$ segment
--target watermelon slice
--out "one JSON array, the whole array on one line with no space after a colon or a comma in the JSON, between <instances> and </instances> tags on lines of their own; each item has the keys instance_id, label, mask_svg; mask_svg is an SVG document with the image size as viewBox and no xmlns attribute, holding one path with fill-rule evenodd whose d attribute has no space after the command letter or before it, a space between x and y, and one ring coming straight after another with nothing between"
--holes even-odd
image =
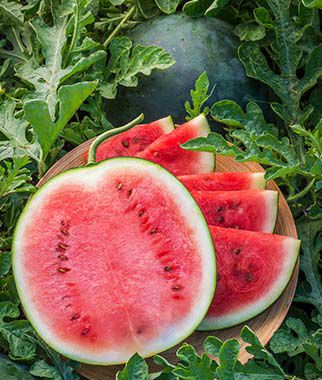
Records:
<instances>
[{"instance_id":1,"label":"watermelon slice","mask_svg":"<svg viewBox=\"0 0 322 380\"><path fill-rule=\"evenodd\" d=\"M96 161L98 162L112 157L123 156L134 156L145 149L150 144L161 136L174 130L174 125L171 116L155 121L151 123L138 125L123 133L112 137L100 145L96 153Z\"/></svg>"},{"instance_id":2,"label":"watermelon slice","mask_svg":"<svg viewBox=\"0 0 322 380\"><path fill-rule=\"evenodd\" d=\"M151 144L142 152L137 155L137 156L157 163L176 175L206 173L214 170L215 159L213 153L206 152L190 151L181 148L180 145L190 140L198 137L207 136L210 130L206 117L202 114L201 115L180 126L170 133L162 136Z\"/></svg>"},{"instance_id":3,"label":"watermelon slice","mask_svg":"<svg viewBox=\"0 0 322 380\"><path fill-rule=\"evenodd\" d=\"M256 190L265 190L266 182L264 178L265 173L258 173L236 172L214 172L212 173L206 173L200 174L179 176L179 180L191 191L222 191L245 190L253 189Z\"/></svg>"},{"instance_id":4,"label":"watermelon slice","mask_svg":"<svg viewBox=\"0 0 322 380\"><path fill-rule=\"evenodd\" d=\"M214 242L217 262L217 285L214 299L205 319L197 330L210 330L226 328L243 322L259 314L271 305L281 294L289 282L297 261L300 245L300 241L291 237L246 231L239 231L217 227L210 227Z\"/></svg>"},{"instance_id":5,"label":"watermelon slice","mask_svg":"<svg viewBox=\"0 0 322 380\"><path fill-rule=\"evenodd\" d=\"M136 158L121 157L110 159L89 167L73 169L57 176L45 184L29 201L18 222L15 233L13 247L13 268L16 284L26 315L41 337L56 350L66 356L82 362L101 364L125 363L136 351L146 357L166 349L180 342L192 332L203 319L212 301L215 284L215 258L211 236L205 220L199 208L186 188L170 173L154 163Z\"/></svg>"},{"instance_id":6,"label":"watermelon slice","mask_svg":"<svg viewBox=\"0 0 322 380\"><path fill-rule=\"evenodd\" d=\"M208 224L222 227L273 233L275 227L278 209L278 192L269 190L260 191L258 190L246 190L242 191L193 191L192 194L203 212Z\"/></svg>"}]
</instances>

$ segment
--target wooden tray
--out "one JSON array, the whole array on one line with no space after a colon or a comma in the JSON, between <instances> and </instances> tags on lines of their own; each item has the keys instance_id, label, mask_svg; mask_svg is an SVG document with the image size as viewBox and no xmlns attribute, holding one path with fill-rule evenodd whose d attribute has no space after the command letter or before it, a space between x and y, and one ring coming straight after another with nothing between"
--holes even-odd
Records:
<instances>
[{"instance_id":1,"label":"wooden tray","mask_svg":"<svg viewBox=\"0 0 322 380\"><path fill-rule=\"evenodd\" d=\"M264 345L268 343L273 334L281 325L287 313L292 301L296 287L299 269L299 264L298 262L289 284L279 299L268 309L258 316L248 321L247 325L256 333L260 340ZM83 154L88 150L91 141L87 141L68 153L53 166L49 170L37 185L40 186L50 178L61 172L71 168L84 165L86 162ZM285 235L297 238L297 233L293 217L286 201L278 186L271 180L266 188L279 191L279 212L275 232L278 234ZM263 172L264 170L258 163L237 163L232 157L217 156L216 170L220 172L236 171L243 172ZM244 324L231 328L219 331L207 332L195 332L185 341L195 346L194 347L201 352L204 339L209 335L214 335L223 340L230 338L239 338L240 329ZM115 374L122 366L99 366L83 365L80 371L81 375L91 380L110 380L115 379ZM176 361L175 351L179 347L175 347L161 354L171 361ZM250 356L244 349L245 344L241 343L242 348L240 356L241 361L246 362ZM149 364L154 368L152 363L149 359Z\"/></svg>"}]
</instances>

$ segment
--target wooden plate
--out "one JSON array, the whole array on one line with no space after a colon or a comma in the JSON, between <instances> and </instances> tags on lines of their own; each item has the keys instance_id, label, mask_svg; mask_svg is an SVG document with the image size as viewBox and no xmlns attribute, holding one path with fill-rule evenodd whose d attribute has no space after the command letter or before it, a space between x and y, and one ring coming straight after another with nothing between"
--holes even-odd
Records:
<instances>
[{"instance_id":1,"label":"wooden plate","mask_svg":"<svg viewBox=\"0 0 322 380\"><path fill-rule=\"evenodd\" d=\"M289 284L279 299L268 309L258 316L248 321L247 325L256 333L260 340L264 345L268 343L273 334L281 325L287 313L292 301L296 287L299 269L298 263ZM45 175L38 184L39 187L50 178L61 172L71 168L84 165L86 162L83 154L88 150L91 141L87 141L68 153L53 166ZM270 181L267 186L268 189L279 191L279 213L275 233L285 235L297 238L297 234L295 224L291 212L285 199L275 182ZM216 170L220 172L236 171L243 172L263 172L264 170L258 163L237 163L232 157L217 156ZM209 335L214 335L223 340L230 338L239 338L240 329L244 324L231 328L223 330L211 332L195 332L185 341L195 346L194 347L201 352L204 339ZM115 379L115 374L122 367L118 366L99 366L83 365L80 373L85 377L91 380L106 380ZM176 361L175 351L178 347L174 347L161 355L174 362ZM247 361L250 355L243 349L245 345L241 341L242 350L239 358L243 362ZM151 368L154 367L150 360Z\"/></svg>"}]
</instances>

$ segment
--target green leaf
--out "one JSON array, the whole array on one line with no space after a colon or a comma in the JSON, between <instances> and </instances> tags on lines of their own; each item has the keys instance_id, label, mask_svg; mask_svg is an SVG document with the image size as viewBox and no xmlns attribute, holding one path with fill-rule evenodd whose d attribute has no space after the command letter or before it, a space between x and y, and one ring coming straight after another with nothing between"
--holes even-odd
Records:
<instances>
[{"instance_id":1,"label":"green leaf","mask_svg":"<svg viewBox=\"0 0 322 380\"><path fill-rule=\"evenodd\" d=\"M0 378L4 380L35 380L35 378L29 374L27 370L22 366L20 366L15 363L14 363L4 356L0 356Z\"/></svg>"},{"instance_id":2,"label":"green leaf","mask_svg":"<svg viewBox=\"0 0 322 380\"><path fill-rule=\"evenodd\" d=\"M154 17L160 13L160 11L158 7L156 6L155 2L148 0L138 0L138 7L140 11L140 12L144 18L149 19Z\"/></svg>"},{"instance_id":3,"label":"green leaf","mask_svg":"<svg viewBox=\"0 0 322 380\"><path fill-rule=\"evenodd\" d=\"M117 37L112 40L110 44L110 50L111 56L108 65L109 76L108 83L101 85L102 96L112 100L116 95L117 91L117 86L120 85L127 87L135 87L138 83L137 74L150 75L153 69L165 69L173 65L175 62L169 53L166 52L161 48L154 46L144 47L146 46L138 45L132 49L132 43L128 37Z\"/></svg>"},{"instance_id":4,"label":"green leaf","mask_svg":"<svg viewBox=\"0 0 322 380\"><path fill-rule=\"evenodd\" d=\"M229 339L224 342L220 349L219 356L220 365L218 367L216 371L218 375L220 380L230 380L235 378L234 374L235 372L235 367L238 361L238 356L240 347L238 341L235 339Z\"/></svg>"},{"instance_id":5,"label":"green leaf","mask_svg":"<svg viewBox=\"0 0 322 380\"><path fill-rule=\"evenodd\" d=\"M29 170L25 167L29 162L28 157L21 157L19 158L14 158L13 162L5 161L3 166L0 166L0 197L6 197L13 194L23 192L29 193L35 190L35 187L30 183L32 179Z\"/></svg>"},{"instance_id":6,"label":"green leaf","mask_svg":"<svg viewBox=\"0 0 322 380\"><path fill-rule=\"evenodd\" d=\"M35 138L27 139L26 135L28 134L29 125L25 120L15 117L15 113L16 103L12 101L4 101L0 106L0 131L6 138L6 140L0 140L0 161L9 158L28 156L39 162L42 157L41 147Z\"/></svg>"},{"instance_id":7,"label":"green leaf","mask_svg":"<svg viewBox=\"0 0 322 380\"><path fill-rule=\"evenodd\" d=\"M171 14L175 12L180 2L180 0L155 0L155 2L159 8L162 12L167 14Z\"/></svg>"},{"instance_id":8,"label":"green leaf","mask_svg":"<svg viewBox=\"0 0 322 380\"><path fill-rule=\"evenodd\" d=\"M46 101L38 99L29 101L25 103L24 108L25 117L31 124L38 138L44 153L44 157L46 157L49 151L59 134L67 123L87 97L95 90L97 83L93 82L82 82L75 84L62 86L58 92L58 97L60 106L59 109L59 115L56 121L51 118L50 112Z\"/></svg>"},{"instance_id":9,"label":"green leaf","mask_svg":"<svg viewBox=\"0 0 322 380\"><path fill-rule=\"evenodd\" d=\"M297 226L299 237L302 242L302 253L300 257L300 268L305 276L305 281L300 282L296 292L295 298L296 302L304 302L313 305L318 311L322 309L322 288L321 277L318 269L321 265L321 257L320 253L322 248L321 219L299 223Z\"/></svg>"},{"instance_id":10,"label":"green leaf","mask_svg":"<svg viewBox=\"0 0 322 380\"><path fill-rule=\"evenodd\" d=\"M237 25L235 29L235 33L237 34L241 41L255 41L260 40L264 38L266 34L264 26L253 23L249 23L247 24L241 24Z\"/></svg>"},{"instance_id":11,"label":"green leaf","mask_svg":"<svg viewBox=\"0 0 322 380\"><path fill-rule=\"evenodd\" d=\"M6 0L2 0L0 4L0 11L3 15L6 20L6 22L9 18L9 23L14 23L12 24L19 23L23 23L24 19L24 17L22 11L22 5L16 2L14 2Z\"/></svg>"},{"instance_id":12,"label":"green leaf","mask_svg":"<svg viewBox=\"0 0 322 380\"><path fill-rule=\"evenodd\" d=\"M54 367L49 365L45 360L36 360L32 365L29 371L31 375L33 375L37 377L56 380L61 380L63 379L60 375L58 370Z\"/></svg>"},{"instance_id":13,"label":"green leaf","mask_svg":"<svg viewBox=\"0 0 322 380\"><path fill-rule=\"evenodd\" d=\"M116 376L116 380L148 380L148 367L146 363L143 358L142 358L137 354L135 354L128 362L125 366L123 370L118 372Z\"/></svg>"},{"instance_id":14,"label":"green leaf","mask_svg":"<svg viewBox=\"0 0 322 380\"><path fill-rule=\"evenodd\" d=\"M306 7L311 8L315 8L322 9L322 0L302 0L303 3Z\"/></svg>"},{"instance_id":15,"label":"green leaf","mask_svg":"<svg viewBox=\"0 0 322 380\"><path fill-rule=\"evenodd\" d=\"M211 96L213 92L214 86L208 95L209 81L206 72L203 72L196 81L195 85L195 89L190 91L192 101L192 105L187 101L185 104L185 109L187 113L186 120L190 120L197 116L202 112L206 115L209 113L209 107L202 109L203 106Z\"/></svg>"},{"instance_id":16,"label":"green leaf","mask_svg":"<svg viewBox=\"0 0 322 380\"><path fill-rule=\"evenodd\" d=\"M199 17L205 15L212 17L214 17L218 15L223 8L231 2L231 0L193 0L186 2L183 8L184 12L189 16L195 17Z\"/></svg>"}]
</instances>

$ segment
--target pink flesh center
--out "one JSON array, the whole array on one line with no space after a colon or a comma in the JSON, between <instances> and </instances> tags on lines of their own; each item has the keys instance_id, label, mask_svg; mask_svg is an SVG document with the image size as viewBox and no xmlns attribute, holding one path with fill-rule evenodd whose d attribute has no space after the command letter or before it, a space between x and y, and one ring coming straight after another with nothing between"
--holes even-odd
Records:
<instances>
[{"instance_id":1,"label":"pink flesh center","mask_svg":"<svg viewBox=\"0 0 322 380\"><path fill-rule=\"evenodd\" d=\"M204 214L208 224L228 228L234 228L252 231L263 231L268 216L268 212L272 212L272 210L268 210L266 204L265 191L251 190L247 190L243 191L235 191L197 192L191 192Z\"/></svg>"},{"instance_id":2,"label":"pink flesh center","mask_svg":"<svg viewBox=\"0 0 322 380\"><path fill-rule=\"evenodd\" d=\"M102 182L92 190L84 184L69 184L51 193L33 215L33 221L27 228L24 249L24 268L29 268L24 275L33 296L33 302L42 319L60 338L80 346L89 346L92 350L113 349L116 344L134 352L148 340L160 337L190 312L200 292L201 263L193 232L182 221L182 215L171 195L167 194L166 187L155 179L145 175L132 176L119 171Z\"/></svg>"},{"instance_id":3,"label":"pink flesh center","mask_svg":"<svg viewBox=\"0 0 322 380\"><path fill-rule=\"evenodd\" d=\"M162 136L157 140L146 148L143 152L139 153L137 156L154 162L159 164L174 174L179 175L198 173L200 170L200 152L195 152L186 150L180 147L179 145L199 136L200 132L195 124L186 123L176 129L170 133Z\"/></svg>"},{"instance_id":4,"label":"pink flesh center","mask_svg":"<svg viewBox=\"0 0 322 380\"><path fill-rule=\"evenodd\" d=\"M283 270L283 264L285 257L283 242L285 238L281 236L261 233L257 234L252 232L228 230L216 227L211 227L211 231L215 245L217 269L217 285L214 300L207 314L208 317L221 317L237 311L259 300L261 296L265 295L272 287L276 286L275 282Z\"/></svg>"},{"instance_id":5,"label":"pink flesh center","mask_svg":"<svg viewBox=\"0 0 322 380\"><path fill-rule=\"evenodd\" d=\"M221 191L246 190L251 188L253 182L253 178L252 174L246 173L221 173L217 172L215 173L211 173L192 175L188 175L179 177L179 180L191 191Z\"/></svg>"},{"instance_id":6,"label":"pink flesh center","mask_svg":"<svg viewBox=\"0 0 322 380\"><path fill-rule=\"evenodd\" d=\"M156 121L155 123L139 125L133 128L128 131L116 136L111 138L101 145L99 147L97 151L96 161L98 162L104 160L108 158L120 156L135 156L137 153L142 151L149 145L159 137L165 133L161 125Z\"/></svg>"}]
</instances>

